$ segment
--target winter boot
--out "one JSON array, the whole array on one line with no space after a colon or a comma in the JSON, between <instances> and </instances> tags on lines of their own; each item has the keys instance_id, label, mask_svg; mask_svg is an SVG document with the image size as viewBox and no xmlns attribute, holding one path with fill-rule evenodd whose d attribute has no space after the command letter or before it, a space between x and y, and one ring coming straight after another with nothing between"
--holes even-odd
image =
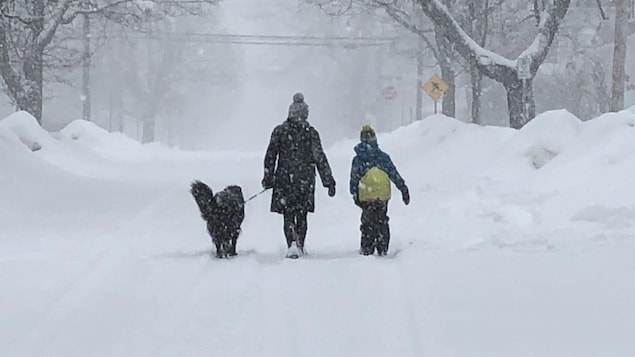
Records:
<instances>
[{"instance_id":1,"label":"winter boot","mask_svg":"<svg viewBox=\"0 0 635 357\"><path fill-rule=\"evenodd\" d=\"M286 254L286 258L295 259L299 258L299 257L301 254L296 243L297 242L292 242L290 247L288 249Z\"/></svg>"}]
</instances>

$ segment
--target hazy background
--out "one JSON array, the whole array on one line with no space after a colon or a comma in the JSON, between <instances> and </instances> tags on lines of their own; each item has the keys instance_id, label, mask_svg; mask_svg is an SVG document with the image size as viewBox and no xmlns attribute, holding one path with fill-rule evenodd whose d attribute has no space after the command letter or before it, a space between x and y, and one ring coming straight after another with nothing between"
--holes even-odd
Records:
<instances>
[{"instance_id":1,"label":"hazy background","mask_svg":"<svg viewBox=\"0 0 635 357\"><path fill-rule=\"evenodd\" d=\"M310 120L318 129L326 145L345 137L356 137L360 124L371 123L380 131L390 131L415 119L417 81L417 37L378 10L355 9L340 16L332 16L314 5L295 0L225 0L196 16L169 17L148 25L144 34L110 23L95 23L91 29L93 49L91 88L92 121L111 131L123 131L132 138L141 140L141 119L150 117L156 119L156 141L187 149L264 150L273 126L284 120L293 92L302 91L310 108ZM548 59L536 77L535 90L537 112L564 107L585 120L606 111L610 85L612 19L601 20L594 0L573 1ZM49 70L45 93L43 127L54 131L81 117L81 65ZM506 0L493 15L491 40L485 46L513 59L534 39L535 27L527 18L527 2ZM507 104L503 87L485 78L482 111L485 124L508 125ZM465 121L470 121L469 75L456 56L456 117ZM439 71L436 60L429 50L424 49L423 81ZM68 34L67 47L81 47L81 42L71 36L81 28L80 20L59 31L58 38ZM332 37L364 38L361 46L344 46L327 39ZM5 96L0 96L0 117L10 114L14 109ZM626 107L635 104L634 83L627 79ZM422 110L424 117L433 112L433 101L424 94ZM394 100L383 99L382 89L392 85L398 93ZM631 50L627 58L627 76L635 67L634 57ZM306 36L324 37L319 46L307 44ZM292 36L289 40L274 39L275 46L269 36ZM613 10L610 2L604 5L608 16ZM225 35L248 35L252 37L221 37Z\"/></svg>"}]
</instances>

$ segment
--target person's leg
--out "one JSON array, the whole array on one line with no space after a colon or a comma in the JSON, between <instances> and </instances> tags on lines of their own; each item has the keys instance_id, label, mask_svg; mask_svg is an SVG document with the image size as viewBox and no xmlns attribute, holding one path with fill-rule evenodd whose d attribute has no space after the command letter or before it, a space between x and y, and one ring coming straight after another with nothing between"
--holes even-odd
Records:
<instances>
[{"instance_id":1,"label":"person's leg","mask_svg":"<svg viewBox=\"0 0 635 357\"><path fill-rule=\"evenodd\" d=\"M291 247L293 241L295 241L295 231L296 229L295 216L293 213L289 212L285 212L284 215L284 219L283 228L288 248Z\"/></svg>"},{"instance_id":2,"label":"person's leg","mask_svg":"<svg viewBox=\"0 0 635 357\"><path fill-rule=\"evenodd\" d=\"M387 215L388 203L387 201L383 201L378 203L376 213L377 225L378 233L377 246L377 250L379 255L385 255L388 251L390 239L389 218Z\"/></svg>"},{"instance_id":3,"label":"person's leg","mask_svg":"<svg viewBox=\"0 0 635 357\"><path fill-rule=\"evenodd\" d=\"M374 254L375 249L379 248L377 246L378 239L379 241L380 232L378 208L378 201L368 202L368 239L370 250L370 254Z\"/></svg>"},{"instance_id":4,"label":"person's leg","mask_svg":"<svg viewBox=\"0 0 635 357\"><path fill-rule=\"evenodd\" d=\"M308 227L307 212L305 211L301 211L296 214L296 232L298 241L297 244L299 249L302 254L304 254L304 248L307 231Z\"/></svg>"},{"instance_id":5,"label":"person's leg","mask_svg":"<svg viewBox=\"0 0 635 357\"><path fill-rule=\"evenodd\" d=\"M373 254L374 248L373 249L372 228L372 219L373 221L371 206L367 203L363 201L360 205L362 209L360 231L361 231L361 235L360 254L367 255Z\"/></svg>"},{"instance_id":6,"label":"person's leg","mask_svg":"<svg viewBox=\"0 0 635 357\"><path fill-rule=\"evenodd\" d=\"M235 230L237 231L232 232L232 235L230 243L230 248L228 252L228 255L232 256L236 256L237 254L237 250L236 252L237 246L236 248L237 242L237 240L240 234L240 230Z\"/></svg>"}]
</instances>

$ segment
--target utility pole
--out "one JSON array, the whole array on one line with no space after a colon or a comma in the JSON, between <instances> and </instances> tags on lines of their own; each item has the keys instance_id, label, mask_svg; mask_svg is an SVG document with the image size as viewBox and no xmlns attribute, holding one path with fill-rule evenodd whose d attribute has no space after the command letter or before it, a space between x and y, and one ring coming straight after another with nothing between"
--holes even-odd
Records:
<instances>
[{"instance_id":1,"label":"utility pole","mask_svg":"<svg viewBox=\"0 0 635 357\"><path fill-rule=\"evenodd\" d=\"M91 121L91 105L90 80L91 58L90 26L90 16L86 11L83 16L83 45L82 68L82 92L81 96L82 104L82 118L87 121ZM87 0L84 6L86 10L90 9L90 4Z\"/></svg>"}]
</instances>

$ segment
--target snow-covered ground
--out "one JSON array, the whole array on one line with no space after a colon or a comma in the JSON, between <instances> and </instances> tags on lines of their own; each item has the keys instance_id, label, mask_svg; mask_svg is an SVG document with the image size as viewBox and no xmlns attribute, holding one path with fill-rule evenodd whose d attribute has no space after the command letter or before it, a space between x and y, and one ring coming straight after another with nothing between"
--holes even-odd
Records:
<instances>
[{"instance_id":1,"label":"snow-covered ground","mask_svg":"<svg viewBox=\"0 0 635 357\"><path fill-rule=\"evenodd\" d=\"M31 117L21 112L0 121L0 356L459 356L635 356L635 112L625 111L582 123L565 111L545 113L521 130L472 126L439 115L379 137L380 144L392 157L411 189L412 203L406 208L396 196L390 205L392 249L402 251L392 259L358 256L360 213L347 194L349 166L355 141L340 142L326 150L338 182L338 196L328 199L325 189L317 189L317 212L310 216L307 246L310 256L295 261L283 259L282 217L268 212L268 194L249 202L237 258L225 261L210 258L211 244L188 189L190 180L201 179L218 189L232 183L241 184L247 196L260 191L263 152L181 152L158 145L143 146L117 134L109 134L88 123L75 122L57 134L43 132Z\"/></svg>"}]
</instances>

